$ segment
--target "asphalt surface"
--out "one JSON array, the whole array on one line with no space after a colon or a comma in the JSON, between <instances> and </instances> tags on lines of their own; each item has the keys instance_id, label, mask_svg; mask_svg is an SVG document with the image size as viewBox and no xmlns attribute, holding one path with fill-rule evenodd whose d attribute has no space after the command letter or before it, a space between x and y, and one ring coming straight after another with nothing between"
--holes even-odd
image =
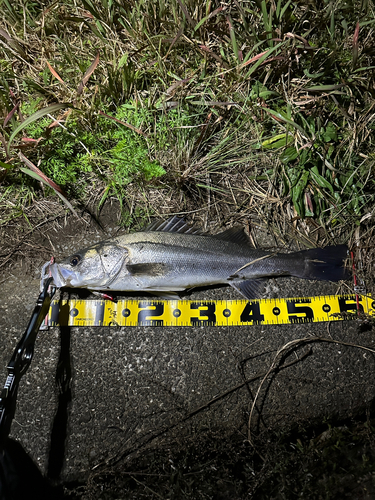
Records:
<instances>
[{"instance_id":1,"label":"asphalt surface","mask_svg":"<svg viewBox=\"0 0 375 500\"><path fill-rule=\"evenodd\" d=\"M340 419L349 418L372 406L375 394L375 356L370 350L375 348L375 334L361 321L341 321L328 325L324 323L277 326L206 327L54 328L39 332L32 365L20 384L16 415L10 435L21 443L43 472L65 481L85 478L91 471L133 455L147 446L156 446L163 438L172 444L209 430L240 433L244 440L249 438L249 433L309 424L333 417ZM0 364L4 382L6 377L6 365L27 324L39 291L40 258L30 267L15 266L3 275L0 291ZM337 284L288 279L269 281L266 296L290 297L329 294L337 292ZM97 231L75 237L71 228L69 233L61 233L55 246L57 259L104 237ZM240 298L230 287L196 292L190 297L200 299ZM307 338L311 339L288 347L275 363L275 354L290 342ZM264 377L272 366L281 368ZM255 395L258 399L249 421ZM328 341L317 341L315 337L324 337Z\"/></svg>"}]
</instances>

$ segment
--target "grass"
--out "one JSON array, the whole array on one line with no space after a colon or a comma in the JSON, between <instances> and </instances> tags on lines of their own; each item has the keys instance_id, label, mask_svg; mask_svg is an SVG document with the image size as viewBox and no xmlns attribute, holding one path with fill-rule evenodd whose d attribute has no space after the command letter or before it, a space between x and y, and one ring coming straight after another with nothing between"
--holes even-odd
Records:
<instances>
[{"instance_id":1,"label":"grass","mask_svg":"<svg viewBox=\"0 0 375 500\"><path fill-rule=\"evenodd\" d=\"M241 206L244 198L243 177L251 183L245 194L256 196L263 191L277 200L280 218L284 216L288 204L290 216L296 220L313 219L328 232L349 226L355 228L367 214L372 213L374 188L372 139L374 95L372 63L374 31L372 3L356 4L327 1L313 5L292 1L237 3L227 6L210 2L159 1L155 2L56 2L47 7L37 2L5 3L0 34L2 49L0 86L3 156L1 163L3 200L10 185L21 185L27 195L19 198L20 207L52 193L41 188L36 170L28 179L20 169L19 151L62 189L76 208L93 199L98 210L108 196L115 196L122 202L124 219L129 193L141 202L143 194L151 189L174 189L184 212L199 203L204 207L215 192L215 202L225 203L234 197Z\"/></svg>"}]
</instances>

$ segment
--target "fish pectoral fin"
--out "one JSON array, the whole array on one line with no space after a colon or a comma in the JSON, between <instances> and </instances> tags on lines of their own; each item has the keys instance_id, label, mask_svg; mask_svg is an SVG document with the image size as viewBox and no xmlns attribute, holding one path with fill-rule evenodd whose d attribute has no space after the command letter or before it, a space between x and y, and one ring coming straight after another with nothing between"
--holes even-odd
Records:
<instances>
[{"instance_id":1,"label":"fish pectoral fin","mask_svg":"<svg viewBox=\"0 0 375 500\"><path fill-rule=\"evenodd\" d=\"M169 266L163 263L140 263L136 264L127 264L126 266L129 272L133 276L149 276L153 277L158 276L164 276L170 270Z\"/></svg>"},{"instance_id":2,"label":"fish pectoral fin","mask_svg":"<svg viewBox=\"0 0 375 500\"><path fill-rule=\"evenodd\" d=\"M231 286L241 293L244 297L250 300L259 298L261 289L264 285L265 281L264 279L249 279L251 280L239 281L236 282L232 281L228 282Z\"/></svg>"}]
</instances>

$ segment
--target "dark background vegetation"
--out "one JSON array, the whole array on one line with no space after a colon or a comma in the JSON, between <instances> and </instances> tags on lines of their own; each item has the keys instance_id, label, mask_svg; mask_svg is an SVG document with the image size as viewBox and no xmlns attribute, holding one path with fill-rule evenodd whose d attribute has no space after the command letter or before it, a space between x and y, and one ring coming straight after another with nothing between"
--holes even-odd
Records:
<instances>
[{"instance_id":1,"label":"dark background vegetation","mask_svg":"<svg viewBox=\"0 0 375 500\"><path fill-rule=\"evenodd\" d=\"M373 265L375 72L374 2L369 1L300 0L234 0L226 2L187 0L73 1L2 1L0 32L0 224L3 243L0 266L7 266L18 257L27 255L27 249L16 241L57 217L97 216L106 204L118 199L118 223L130 230L141 229L151 218L173 213L197 220L205 229L242 223L265 227L285 246L311 247L347 241L355 253L359 275L372 288ZM371 410L361 421L311 424L293 434L262 435L250 455L249 444L232 436L203 436L198 448L196 443L170 449L166 445L133 463L131 472L117 469L91 478L86 494L91 498L241 498L345 498L373 498L373 475L374 431ZM78 498L84 489L71 485L66 490ZM16 242L7 248L8 237ZM175 464L167 470L165 463Z\"/></svg>"}]
</instances>

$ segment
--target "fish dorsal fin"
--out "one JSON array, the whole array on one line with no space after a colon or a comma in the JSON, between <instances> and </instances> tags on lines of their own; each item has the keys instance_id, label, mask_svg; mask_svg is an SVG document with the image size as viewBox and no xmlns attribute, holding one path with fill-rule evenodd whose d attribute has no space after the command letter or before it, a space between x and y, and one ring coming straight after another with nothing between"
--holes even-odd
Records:
<instances>
[{"instance_id":1,"label":"fish dorsal fin","mask_svg":"<svg viewBox=\"0 0 375 500\"><path fill-rule=\"evenodd\" d=\"M213 236L218 239L242 245L251 245L250 240L243 227L235 226Z\"/></svg>"},{"instance_id":2,"label":"fish dorsal fin","mask_svg":"<svg viewBox=\"0 0 375 500\"><path fill-rule=\"evenodd\" d=\"M146 231L171 232L185 233L192 234L203 234L202 231L194 227L188 225L184 219L176 216L173 216L165 221L161 220L157 220L150 224L146 229Z\"/></svg>"},{"instance_id":3,"label":"fish dorsal fin","mask_svg":"<svg viewBox=\"0 0 375 500\"><path fill-rule=\"evenodd\" d=\"M173 216L165 221L161 220L157 220L151 223L146 229L146 231L171 232L175 232L188 234L207 235L205 232L193 226L188 225L184 219L177 216ZM248 245L250 244L250 240L243 227L236 226L238 227L233 227L215 235L209 235L218 239L232 242L232 243Z\"/></svg>"}]
</instances>

